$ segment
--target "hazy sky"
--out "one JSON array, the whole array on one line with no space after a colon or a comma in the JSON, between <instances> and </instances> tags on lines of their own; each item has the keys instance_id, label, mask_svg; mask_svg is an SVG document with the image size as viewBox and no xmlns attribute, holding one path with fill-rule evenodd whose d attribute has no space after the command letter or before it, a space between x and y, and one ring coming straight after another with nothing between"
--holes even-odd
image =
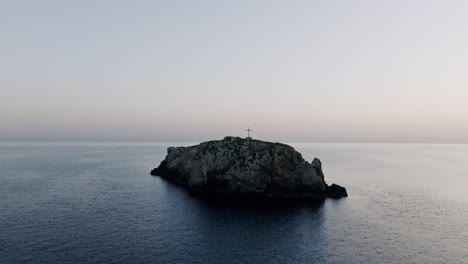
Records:
<instances>
[{"instance_id":1,"label":"hazy sky","mask_svg":"<svg viewBox=\"0 0 468 264\"><path fill-rule=\"evenodd\" d=\"M468 142L468 1L394 0L252 1L193 1L83 1L36 1L0 0L0 138L7 139L203 140L232 135L244 136L247 126L253 127L253 137L278 141L401 142Z\"/></svg>"}]
</instances>

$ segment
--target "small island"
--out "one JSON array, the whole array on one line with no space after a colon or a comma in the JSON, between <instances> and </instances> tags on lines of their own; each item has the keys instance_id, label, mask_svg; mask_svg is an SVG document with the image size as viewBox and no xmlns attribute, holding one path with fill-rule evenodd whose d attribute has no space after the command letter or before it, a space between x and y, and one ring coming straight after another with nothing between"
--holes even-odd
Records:
<instances>
[{"instance_id":1,"label":"small island","mask_svg":"<svg viewBox=\"0 0 468 264\"><path fill-rule=\"evenodd\" d=\"M166 156L159 166L151 171L151 175L159 176L171 182L185 187L192 191L199 193L216 194L238 197L265 197L302 198L314 200L324 199L328 197L333 198L347 197L347 193L345 188L335 184L327 185L325 181L320 159L315 158L310 164L294 148L286 144L261 141L250 138L226 137L222 140L204 142L198 145L187 147L169 147Z\"/></svg>"}]
</instances>

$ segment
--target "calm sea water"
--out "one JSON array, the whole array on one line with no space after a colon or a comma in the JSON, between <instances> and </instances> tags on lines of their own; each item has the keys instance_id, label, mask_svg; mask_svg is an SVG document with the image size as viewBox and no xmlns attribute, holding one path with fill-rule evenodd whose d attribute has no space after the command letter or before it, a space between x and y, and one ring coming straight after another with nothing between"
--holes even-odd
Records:
<instances>
[{"instance_id":1,"label":"calm sea water","mask_svg":"<svg viewBox=\"0 0 468 264\"><path fill-rule=\"evenodd\" d=\"M339 200L327 200L322 203L279 203L209 200L192 196L183 190L147 173L165 157L166 147L182 143L163 143L0 142L0 263L422 263L468 263L468 145L384 144L328 144L298 143L292 144L308 160L318 157L322 160L328 184L335 182L347 187L350 197Z\"/></svg>"}]
</instances>

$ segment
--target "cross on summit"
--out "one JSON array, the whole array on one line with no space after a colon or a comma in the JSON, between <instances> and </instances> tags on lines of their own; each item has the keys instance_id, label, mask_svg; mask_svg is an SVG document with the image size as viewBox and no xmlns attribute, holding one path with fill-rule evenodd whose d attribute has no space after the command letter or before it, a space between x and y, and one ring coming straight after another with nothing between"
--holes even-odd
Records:
<instances>
[{"instance_id":1,"label":"cross on summit","mask_svg":"<svg viewBox=\"0 0 468 264\"><path fill-rule=\"evenodd\" d=\"M246 130L248 133L248 137L245 139L252 139L250 136L250 132L254 130L249 129L251 128L249 126L247 130Z\"/></svg>"}]
</instances>

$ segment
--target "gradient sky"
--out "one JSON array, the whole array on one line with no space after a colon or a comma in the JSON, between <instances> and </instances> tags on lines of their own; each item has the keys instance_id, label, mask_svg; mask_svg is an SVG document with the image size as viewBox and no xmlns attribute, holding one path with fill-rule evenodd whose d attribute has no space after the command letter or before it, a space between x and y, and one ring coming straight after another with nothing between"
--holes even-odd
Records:
<instances>
[{"instance_id":1,"label":"gradient sky","mask_svg":"<svg viewBox=\"0 0 468 264\"><path fill-rule=\"evenodd\" d=\"M255 138L279 141L356 142L468 142L468 1L394 0L266 1L191 1L60 1L6 0L0 3L0 139L144 140L205 140L231 135L244 136L247 126L253 127Z\"/></svg>"}]
</instances>

